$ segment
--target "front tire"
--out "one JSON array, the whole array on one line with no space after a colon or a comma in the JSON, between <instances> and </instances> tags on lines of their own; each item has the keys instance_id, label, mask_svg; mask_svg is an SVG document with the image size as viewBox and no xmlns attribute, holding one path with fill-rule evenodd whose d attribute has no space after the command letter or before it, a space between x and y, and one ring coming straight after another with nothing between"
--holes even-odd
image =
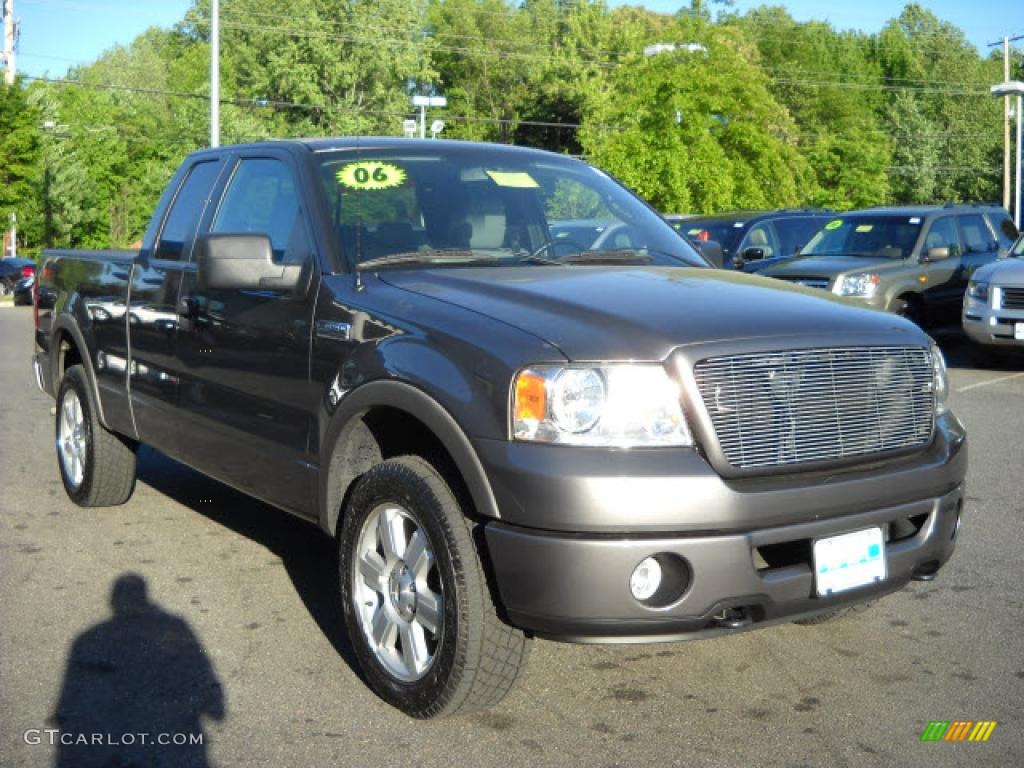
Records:
<instances>
[{"instance_id":1,"label":"front tire","mask_svg":"<svg viewBox=\"0 0 1024 768\"><path fill-rule=\"evenodd\" d=\"M104 428L98 419L86 373L82 365L72 365L65 373L57 393L56 434L56 446L61 477L68 496L78 505L84 507L116 506L125 503L133 493L136 476L136 455L134 445Z\"/></svg>"},{"instance_id":2,"label":"front tire","mask_svg":"<svg viewBox=\"0 0 1024 768\"><path fill-rule=\"evenodd\" d=\"M415 718L428 718L466 713L495 705L511 690L527 659L528 643L522 632L503 623L498 617L473 540L472 526L447 484L430 463L414 455L391 459L372 468L359 480L346 510L339 540L341 598L349 636L367 682L381 698Z\"/></svg>"}]
</instances>

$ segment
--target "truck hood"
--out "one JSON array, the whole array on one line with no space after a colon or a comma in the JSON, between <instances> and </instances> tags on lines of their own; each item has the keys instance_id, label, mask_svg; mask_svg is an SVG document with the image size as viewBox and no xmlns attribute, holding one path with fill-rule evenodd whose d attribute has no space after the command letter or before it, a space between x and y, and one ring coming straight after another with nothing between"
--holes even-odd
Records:
<instances>
[{"instance_id":1,"label":"truck hood","mask_svg":"<svg viewBox=\"0 0 1024 768\"><path fill-rule=\"evenodd\" d=\"M972 279L978 281L990 281L998 285L1024 285L1024 258L1018 258L1014 257L994 262L979 268L972 274Z\"/></svg>"},{"instance_id":2,"label":"truck hood","mask_svg":"<svg viewBox=\"0 0 1024 768\"><path fill-rule=\"evenodd\" d=\"M814 345L827 337L831 343L870 344L895 343L924 343L924 335L913 325L890 314L855 306L824 292L743 273L698 268L525 266L521 267L398 270L380 271L380 279L395 287L456 305L521 329L559 348L572 361L632 360L664 360L675 347L719 341L773 337L814 337Z\"/></svg>"},{"instance_id":3,"label":"truck hood","mask_svg":"<svg viewBox=\"0 0 1024 768\"><path fill-rule=\"evenodd\" d=\"M766 267L760 274L784 279L790 277L825 277L832 278L840 274L859 272L884 271L903 264L902 260L872 258L871 257L841 256L798 256Z\"/></svg>"}]
</instances>

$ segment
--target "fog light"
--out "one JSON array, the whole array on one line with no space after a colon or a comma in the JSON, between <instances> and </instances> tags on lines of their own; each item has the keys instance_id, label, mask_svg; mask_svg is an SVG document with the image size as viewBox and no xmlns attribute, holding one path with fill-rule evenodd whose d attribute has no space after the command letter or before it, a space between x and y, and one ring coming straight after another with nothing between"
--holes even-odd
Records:
<instances>
[{"instance_id":1,"label":"fog light","mask_svg":"<svg viewBox=\"0 0 1024 768\"><path fill-rule=\"evenodd\" d=\"M633 596L638 600L642 601L650 599L660 587L662 578L662 569L658 561L653 557L648 557L639 563L632 573L630 580L630 588Z\"/></svg>"}]
</instances>

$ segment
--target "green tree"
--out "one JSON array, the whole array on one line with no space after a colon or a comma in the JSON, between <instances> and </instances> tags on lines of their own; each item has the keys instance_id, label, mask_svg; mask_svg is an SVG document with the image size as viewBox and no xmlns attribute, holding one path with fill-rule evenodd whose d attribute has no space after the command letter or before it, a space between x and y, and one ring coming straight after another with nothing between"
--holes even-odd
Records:
<instances>
[{"instance_id":1,"label":"green tree","mask_svg":"<svg viewBox=\"0 0 1024 768\"><path fill-rule=\"evenodd\" d=\"M20 224L20 242L32 249L37 247L40 230L39 208L35 201L35 192L39 182L39 163L42 142L40 117L37 109L28 102L22 81L18 80L12 85L0 84L0 218L0 228L6 228L9 217L12 213L18 216Z\"/></svg>"},{"instance_id":2,"label":"green tree","mask_svg":"<svg viewBox=\"0 0 1024 768\"><path fill-rule=\"evenodd\" d=\"M724 209L792 206L801 202L815 184L809 164L796 148L796 127L786 110L769 93L767 80L754 63L757 55L738 31L711 26L696 18L677 20L668 40L699 41L701 46L644 58L641 44L631 59L616 67L610 75L612 87L596 96L587 113L580 138L590 157L663 211L709 212Z\"/></svg>"}]
</instances>

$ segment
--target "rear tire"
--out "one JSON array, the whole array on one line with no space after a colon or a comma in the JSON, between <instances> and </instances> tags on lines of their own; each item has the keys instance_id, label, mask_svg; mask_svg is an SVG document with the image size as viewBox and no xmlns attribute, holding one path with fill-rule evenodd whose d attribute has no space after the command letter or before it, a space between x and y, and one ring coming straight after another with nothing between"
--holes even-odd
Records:
<instances>
[{"instance_id":1,"label":"rear tire","mask_svg":"<svg viewBox=\"0 0 1024 768\"><path fill-rule=\"evenodd\" d=\"M341 598L349 636L369 686L383 699L416 719L462 714L496 705L511 690L527 659L529 644L522 632L503 623L498 617L473 540L473 523L467 519L454 494L433 466L416 455L390 459L372 468L358 481L344 515L339 544Z\"/></svg>"},{"instance_id":2,"label":"rear tire","mask_svg":"<svg viewBox=\"0 0 1024 768\"><path fill-rule=\"evenodd\" d=\"M97 418L97 411L84 367L79 364L67 368L57 393L56 435L58 464L65 490L70 499L82 507L116 506L125 503L133 493L136 476L136 460L135 445L104 428Z\"/></svg>"}]
</instances>

